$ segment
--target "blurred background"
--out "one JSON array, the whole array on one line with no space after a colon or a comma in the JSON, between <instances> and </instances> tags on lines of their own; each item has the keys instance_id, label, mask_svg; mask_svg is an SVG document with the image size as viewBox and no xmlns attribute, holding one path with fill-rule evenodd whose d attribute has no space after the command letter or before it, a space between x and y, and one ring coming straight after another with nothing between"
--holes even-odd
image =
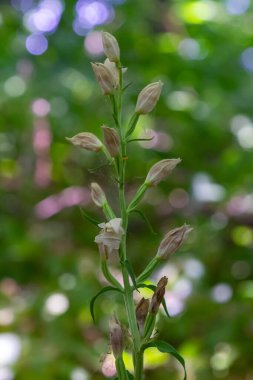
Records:
<instances>
[{"instance_id":1,"label":"blurred background","mask_svg":"<svg viewBox=\"0 0 253 380\"><path fill-rule=\"evenodd\" d=\"M0 205L0 380L17 380L99 380L113 375L113 363L108 351L108 318L115 310L123 322L122 301L117 295L102 295L95 306L97 322L93 324L89 311L89 300L106 284L99 270L99 254L93 241L98 229L83 218L79 208L84 209L97 220L104 221L103 216L90 201L89 183L96 180L104 189L117 212L118 208L116 183L102 155L79 150L66 142L65 137L84 131L91 131L101 136L101 124L113 125L108 101L103 97L91 71L90 61L103 60L100 29L115 34L120 44L123 65L128 67L124 83L132 82L125 94L125 118L131 114L139 91L148 83L161 79L164 83L163 93L155 112L142 118L135 132L135 138L155 136L152 141L143 143L133 142L129 147L127 191L129 198L144 178L150 166L160 159L181 157L183 161L166 182L149 191L140 208L146 214L157 234L153 235L138 215L131 216L128 242L130 259L137 275L154 255L162 237L168 230L186 222L195 227L186 245L153 275L153 281L166 274L169 279L166 301L172 320L160 313L158 327L161 337L176 347L186 360L189 380L253 380L253 281L252 277L253 217L253 108L253 8L250 0L152 0L18 0L0 1ZM146 352L146 379L177 380L184 378L182 370L172 358L150 349ZM126 352L125 360L131 371L131 357ZM117 261L111 266L117 275Z\"/></svg>"}]
</instances>

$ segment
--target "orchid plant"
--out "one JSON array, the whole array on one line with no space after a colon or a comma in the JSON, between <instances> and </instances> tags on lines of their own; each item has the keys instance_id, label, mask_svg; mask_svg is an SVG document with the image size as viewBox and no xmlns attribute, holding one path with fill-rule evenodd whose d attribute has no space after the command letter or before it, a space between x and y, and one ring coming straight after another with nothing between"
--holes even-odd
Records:
<instances>
[{"instance_id":1,"label":"orchid plant","mask_svg":"<svg viewBox=\"0 0 253 380\"><path fill-rule=\"evenodd\" d=\"M168 315L164 296L168 279L163 276L155 287L146 281L156 268L166 262L170 256L182 246L191 228L186 224L168 232L162 240L154 257L140 275L136 277L133 269L128 259L126 242L127 236L129 214L136 210L144 195L149 188L156 186L172 172L181 160L177 158L161 160L150 169L143 184L139 188L131 201L127 204L125 194L125 184L127 161L127 147L130 142L137 139L131 138L140 117L152 111L159 99L163 85L161 81L149 84L139 93L135 109L128 122L122 119L122 98L124 90L123 81L123 74L125 70L122 66L120 59L120 50L116 37L103 31L102 38L104 52L107 58L104 63L92 63L93 70L104 96L108 97L112 108L112 114L115 124L114 129L102 125L103 142L91 132L83 132L67 139L73 144L89 151L97 152L103 151L111 166L116 178L118 186L120 207L120 215L116 215L108 201L102 188L96 183L91 183L91 197L95 204L103 210L106 221L97 225L100 230L95 240L99 250L101 259L101 270L109 285L105 287L92 299L90 305L91 313L94 320L94 305L96 300L103 292L119 292L123 297L128 323L125 329L117 317L113 315L110 320L109 328L111 349L114 356L117 373L116 379L123 380L133 379L138 380L144 379L143 362L145 350L150 347L156 347L159 351L171 354L181 363L184 369L184 379L187 378L184 360L170 344L157 338L155 333L156 317L161 303ZM122 282L119 282L113 274L108 263L108 259L113 254L117 255L122 275ZM126 369L122 354L125 349L131 350L133 358L134 374L132 374ZM151 299L142 298L136 306L135 302L134 293L145 287L154 291ZM131 341L130 348L126 346L125 330Z\"/></svg>"}]
</instances>

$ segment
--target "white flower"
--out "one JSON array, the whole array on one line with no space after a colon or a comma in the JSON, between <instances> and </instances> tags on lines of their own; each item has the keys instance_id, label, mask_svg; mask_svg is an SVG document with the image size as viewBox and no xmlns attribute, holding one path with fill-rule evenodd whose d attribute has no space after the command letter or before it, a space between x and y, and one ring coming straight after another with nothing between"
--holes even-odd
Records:
<instances>
[{"instance_id":1,"label":"white flower","mask_svg":"<svg viewBox=\"0 0 253 380\"><path fill-rule=\"evenodd\" d=\"M100 233L95 237L95 241L98 245L100 253L103 255L107 256L112 253L119 250L122 235L124 231L122 227L122 219L120 218L115 218L106 223L102 223L98 225L101 229Z\"/></svg>"}]
</instances>

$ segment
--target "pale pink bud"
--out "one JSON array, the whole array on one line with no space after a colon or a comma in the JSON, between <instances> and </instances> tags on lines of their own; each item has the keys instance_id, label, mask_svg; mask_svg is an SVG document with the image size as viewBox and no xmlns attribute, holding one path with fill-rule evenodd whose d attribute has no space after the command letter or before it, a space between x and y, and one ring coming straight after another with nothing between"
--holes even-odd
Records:
<instances>
[{"instance_id":1,"label":"pale pink bud","mask_svg":"<svg viewBox=\"0 0 253 380\"><path fill-rule=\"evenodd\" d=\"M85 149L91 151L97 152L101 150L103 146L102 142L93 134L88 132L83 132L76 135L71 138L65 138L69 141L74 145Z\"/></svg>"},{"instance_id":2,"label":"pale pink bud","mask_svg":"<svg viewBox=\"0 0 253 380\"><path fill-rule=\"evenodd\" d=\"M143 90L139 93L136 106L135 112L138 114L146 114L152 111L156 104L159 99L163 85L162 81L157 81L159 82L152 83L143 88Z\"/></svg>"},{"instance_id":3,"label":"pale pink bud","mask_svg":"<svg viewBox=\"0 0 253 380\"><path fill-rule=\"evenodd\" d=\"M119 82L119 71L115 63L110 61L108 58L104 61L104 64L108 69L111 73L114 79L116 88L118 88Z\"/></svg>"},{"instance_id":4,"label":"pale pink bud","mask_svg":"<svg viewBox=\"0 0 253 380\"><path fill-rule=\"evenodd\" d=\"M161 242L156 256L164 260L167 260L170 256L172 254L178 250L182 245L186 239L189 233L192 229L189 225L184 224L184 225L178 228L176 228L170 231L166 234L164 238Z\"/></svg>"},{"instance_id":5,"label":"pale pink bud","mask_svg":"<svg viewBox=\"0 0 253 380\"><path fill-rule=\"evenodd\" d=\"M153 165L149 171L145 181L146 185L151 186L155 186L158 184L168 176L177 165L177 164L181 162L181 159L164 159Z\"/></svg>"},{"instance_id":6,"label":"pale pink bud","mask_svg":"<svg viewBox=\"0 0 253 380\"><path fill-rule=\"evenodd\" d=\"M94 72L97 80L100 85L101 88L104 95L108 95L113 94L114 90L117 86L115 80L115 79L111 72L104 64L100 63L91 63Z\"/></svg>"},{"instance_id":7,"label":"pale pink bud","mask_svg":"<svg viewBox=\"0 0 253 380\"><path fill-rule=\"evenodd\" d=\"M120 324L119 323L119 322L115 316L112 316L109 323L110 331L110 342L111 344L114 357L116 358L122 355L124 347L124 341L122 329Z\"/></svg>"},{"instance_id":8,"label":"pale pink bud","mask_svg":"<svg viewBox=\"0 0 253 380\"><path fill-rule=\"evenodd\" d=\"M104 140L104 144L112 157L116 157L119 153L120 146L120 142L118 134L116 130L112 128L107 127L103 125L102 127Z\"/></svg>"},{"instance_id":9,"label":"pale pink bud","mask_svg":"<svg viewBox=\"0 0 253 380\"><path fill-rule=\"evenodd\" d=\"M106 202L107 202L105 194L101 187L96 183L91 183L91 197L94 203L99 207L103 207Z\"/></svg>"},{"instance_id":10,"label":"pale pink bud","mask_svg":"<svg viewBox=\"0 0 253 380\"><path fill-rule=\"evenodd\" d=\"M138 325L140 331L143 331L145 322L149 309L149 299L142 298L136 307L136 317Z\"/></svg>"},{"instance_id":11,"label":"pale pink bud","mask_svg":"<svg viewBox=\"0 0 253 380\"><path fill-rule=\"evenodd\" d=\"M115 63L119 62L120 58L120 51L118 43L115 37L109 33L105 32L102 32L102 40L104 51L105 54L110 61Z\"/></svg>"},{"instance_id":12,"label":"pale pink bud","mask_svg":"<svg viewBox=\"0 0 253 380\"><path fill-rule=\"evenodd\" d=\"M158 311L159 307L163 300L168 280L169 279L165 276L161 278L158 283L155 291L152 297L149 309L149 312L152 314L156 314Z\"/></svg>"}]
</instances>

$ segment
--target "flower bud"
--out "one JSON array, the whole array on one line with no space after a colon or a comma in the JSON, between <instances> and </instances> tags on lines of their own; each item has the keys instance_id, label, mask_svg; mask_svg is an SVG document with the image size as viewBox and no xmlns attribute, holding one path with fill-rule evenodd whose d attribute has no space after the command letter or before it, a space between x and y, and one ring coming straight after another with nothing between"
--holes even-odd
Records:
<instances>
[{"instance_id":1,"label":"flower bud","mask_svg":"<svg viewBox=\"0 0 253 380\"><path fill-rule=\"evenodd\" d=\"M115 63L119 62L120 58L120 51L118 43L115 37L109 33L105 32L102 32L102 40L104 51L105 54L110 61Z\"/></svg>"},{"instance_id":2,"label":"flower bud","mask_svg":"<svg viewBox=\"0 0 253 380\"><path fill-rule=\"evenodd\" d=\"M144 328L145 321L148 313L149 307L149 299L142 298L138 304L136 308L136 317L139 329L142 332Z\"/></svg>"},{"instance_id":3,"label":"flower bud","mask_svg":"<svg viewBox=\"0 0 253 380\"><path fill-rule=\"evenodd\" d=\"M189 225L184 224L184 225L178 228L176 228L170 231L166 234L164 238L161 242L156 256L157 257L161 258L162 260L166 260L175 252L180 248L186 239L189 233L192 229Z\"/></svg>"},{"instance_id":4,"label":"flower bud","mask_svg":"<svg viewBox=\"0 0 253 380\"><path fill-rule=\"evenodd\" d=\"M145 184L149 186L155 186L158 184L168 176L176 166L177 164L181 162L181 159L164 159L153 165L149 171L145 181Z\"/></svg>"},{"instance_id":5,"label":"flower bud","mask_svg":"<svg viewBox=\"0 0 253 380\"><path fill-rule=\"evenodd\" d=\"M149 309L149 312L152 314L157 314L159 307L163 300L168 280L169 279L165 276L161 278L158 283L155 291L152 297Z\"/></svg>"},{"instance_id":6,"label":"flower bud","mask_svg":"<svg viewBox=\"0 0 253 380\"><path fill-rule=\"evenodd\" d=\"M116 358L122 355L124 347L124 341L123 336L122 329L119 323L119 322L115 316L112 316L109 323L110 333L110 342L111 344L114 357Z\"/></svg>"},{"instance_id":7,"label":"flower bud","mask_svg":"<svg viewBox=\"0 0 253 380\"><path fill-rule=\"evenodd\" d=\"M83 132L76 135L71 138L65 138L69 141L74 145L85 149L91 151L97 152L101 150L103 146L102 142L93 134L88 132Z\"/></svg>"},{"instance_id":8,"label":"flower bud","mask_svg":"<svg viewBox=\"0 0 253 380\"><path fill-rule=\"evenodd\" d=\"M116 130L112 128L107 127L103 125L102 127L104 140L104 144L112 157L116 157L119 153L120 146L120 142L118 134Z\"/></svg>"},{"instance_id":9,"label":"flower bud","mask_svg":"<svg viewBox=\"0 0 253 380\"><path fill-rule=\"evenodd\" d=\"M97 80L100 85L101 88L104 95L108 95L113 94L114 90L117 86L113 75L109 69L104 64L100 63L91 63L94 72Z\"/></svg>"},{"instance_id":10,"label":"flower bud","mask_svg":"<svg viewBox=\"0 0 253 380\"><path fill-rule=\"evenodd\" d=\"M114 79L116 88L118 88L119 84L119 71L114 62L112 62L107 58L104 62L104 64L108 69L111 73Z\"/></svg>"},{"instance_id":11,"label":"flower bud","mask_svg":"<svg viewBox=\"0 0 253 380\"><path fill-rule=\"evenodd\" d=\"M135 112L138 114L146 114L152 111L156 104L159 99L163 85L162 81L157 81L159 82L152 83L143 88L143 90L139 93L136 106Z\"/></svg>"},{"instance_id":12,"label":"flower bud","mask_svg":"<svg viewBox=\"0 0 253 380\"><path fill-rule=\"evenodd\" d=\"M91 197L94 203L99 207L103 207L106 202L107 202L105 194L101 187L96 183L91 183Z\"/></svg>"}]
</instances>

